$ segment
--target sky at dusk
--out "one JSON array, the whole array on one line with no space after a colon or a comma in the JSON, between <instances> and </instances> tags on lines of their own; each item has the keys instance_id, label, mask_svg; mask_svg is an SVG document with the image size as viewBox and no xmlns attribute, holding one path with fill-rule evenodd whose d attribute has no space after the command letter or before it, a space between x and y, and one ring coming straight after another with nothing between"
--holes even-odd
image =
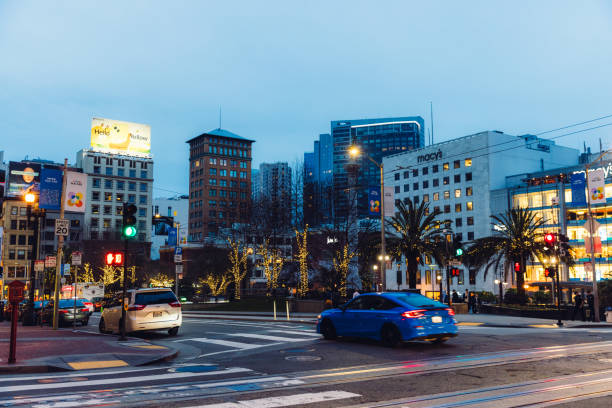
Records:
<instances>
[{"instance_id":1,"label":"sky at dusk","mask_svg":"<svg viewBox=\"0 0 612 408\"><path fill-rule=\"evenodd\" d=\"M155 197L188 192L188 139L219 126L219 105L222 109L222 128L254 140L253 165L278 160L293 162L311 149L317 134L329 132L330 120L421 115L429 128L429 101L434 103L435 141L442 141L485 130L500 130L510 134L536 133L612 114L612 2L538 1L268 1L16 1L0 1L0 150L5 150L5 161L36 157L62 162L65 156L73 163L77 151L88 146L91 117L100 117L150 124L155 165ZM612 147L612 125L599 129L556 139L557 143L581 149L584 141L597 151L600 137L606 147ZM612 123L611 117L570 130ZM569 131L543 134L553 138Z\"/></svg>"}]
</instances>

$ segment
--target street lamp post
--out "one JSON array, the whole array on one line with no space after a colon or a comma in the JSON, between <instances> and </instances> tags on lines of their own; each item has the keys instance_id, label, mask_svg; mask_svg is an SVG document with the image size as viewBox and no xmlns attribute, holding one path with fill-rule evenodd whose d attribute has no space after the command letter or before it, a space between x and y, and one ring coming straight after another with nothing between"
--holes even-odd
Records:
<instances>
[{"instance_id":1,"label":"street lamp post","mask_svg":"<svg viewBox=\"0 0 612 408\"><path fill-rule=\"evenodd\" d=\"M450 290L451 282L450 269L451 255L449 247L450 240L453 239L453 232L446 228L441 231L445 234L447 261L446 270L447 292L448 300L448 304L450 307L452 303L451 298Z\"/></svg>"},{"instance_id":2,"label":"street lamp post","mask_svg":"<svg viewBox=\"0 0 612 408\"><path fill-rule=\"evenodd\" d=\"M439 301L442 302L443 302L442 291L443 291L442 284L442 280L441 271L440 273L436 273L436 280L438 281L439 285Z\"/></svg>"},{"instance_id":3,"label":"street lamp post","mask_svg":"<svg viewBox=\"0 0 612 408\"><path fill-rule=\"evenodd\" d=\"M32 255L30 261L29 280L28 303L23 319L23 325L35 325L36 323L34 304L34 298L35 276L34 269L35 259L38 259L38 237L39 225L38 227L40 211L39 209L33 210L32 207L36 200L36 195L32 192L25 194L24 198L27 205L27 226L28 230L32 229L32 217L34 217L34 224L32 242Z\"/></svg>"},{"instance_id":4,"label":"street lamp post","mask_svg":"<svg viewBox=\"0 0 612 408\"><path fill-rule=\"evenodd\" d=\"M592 278L594 306L594 311L593 322L600 322L599 305L599 301L597 281L594 247L594 235L595 233L593 223L594 220L592 216L590 187L588 174L590 166L601 159L606 154L610 152L610 149L605 151L601 152L597 159L585 165L585 176L587 184L587 190L589 193L587 197L587 204L590 241L590 259L592 270Z\"/></svg>"},{"instance_id":5,"label":"street lamp post","mask_svg":"<svg viewBox=\"0 0 612 408\"><path fill-rule=\"evenodd\" d=\"M361 151L361 149L357 146L351 146L349 149L349 155L356 158L362 154L378 167L380 171L380 203L381 225L381 254L379 255L380 267L380 271L378 275L378 280L382 287L382 291L386 291L386 261L390 258L386 255L385 240L385 221L384 198L384 167L382 162L380 163L371 158L367 153Z\"/></svg>"}]
</instances>

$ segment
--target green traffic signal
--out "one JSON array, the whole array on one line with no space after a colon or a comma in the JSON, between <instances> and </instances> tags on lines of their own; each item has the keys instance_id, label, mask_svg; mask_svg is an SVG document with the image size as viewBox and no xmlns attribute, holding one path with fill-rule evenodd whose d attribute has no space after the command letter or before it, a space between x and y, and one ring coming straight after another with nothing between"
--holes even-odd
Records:
<instances>
[{"instance_id":1,"label":"green traffic signal","mask_svg":"<svg viewBox=\"0 0 612 408\"><path fill-rule=\"evenodd\" d=\"M126 237L132 237L136 236L137 232L137 231L136 227L132 226L125 226L123 230L123 235Z\"/></svg>"},{"instance_id":2,"label":"green traffic signal","mask_svg":"<svg viewBox=\"0 0 612 408\"><path fill-rule=\"evenodd\" d=\"M461 248L457 248L456 251L456 256L461 256L463 254L463 250Z\"/></svg>"}]
</instances>

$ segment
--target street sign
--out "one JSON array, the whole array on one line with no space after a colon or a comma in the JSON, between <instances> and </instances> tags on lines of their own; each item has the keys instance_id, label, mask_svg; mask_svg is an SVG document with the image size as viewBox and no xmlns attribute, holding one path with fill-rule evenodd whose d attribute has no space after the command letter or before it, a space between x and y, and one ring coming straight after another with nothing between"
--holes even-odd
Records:
<instances>
[{"instance_id":1,"label":"street sign","mask_svg":"<svg viewBox=\"0 0 612 408\"><path fill-rule=\"evenodd\" d=\"M63 276L60 280L61 284L64 285L66 284L66 278L64 277Z\"/></svg>"},{"instance_id":2,"label":"street sign","mask_svg":"<svg viewBox=\"0 0 612 408\"><path fill-rule=\"evenodd\" d=\"M70 275L70 269L71 265L69 264L63 264L62 272L62 276L65 276Z\"/></svg>"},{"instance_id":3,"label":"street sign","mask_svg":"<svg viewBox=\"0 0 612 408\"><path fill-rule=\"evenodd\" d=\"M176 274L182 274L183 272L183 266L182 264L179 264L175 265L175 270Z\"/></svg>"},{"instance_id":4,"label":"street sign","mask_svg":"<svg viewBox=\"0 0 612 408\"><path fill-rule=\"evenodd\" d=\"M56 219L55 222L55 235L60 236L68 236L69 234L69 220L65 219Z\"/></svg>"},{"instance_id":5,"label":"street sign","mask_svg":"<svg viewBox=\"0 0 612 408\"><path fill-rule=\"evenodd\" d=\"M182 262L182 255L175 255L174 258L174 262L177 263L177 264Z\"/></svg>"},{"instance_id":6,"label":"street sign","mask_svg":"<svg viewBox=\"0 0 612 408\"><path fill-rule=\"evenodd\" d=\"M17 303L21 302L24 298L24 292L25 284L18 280L14 280L8 284L9 298L9 303Z\"/></svg>"},{"instance_id":7,"label":"street sign","mask_svg":"<svg viewBox=\"0 0 612 408\"><path fill-rule=\"evenodd\" d=\"M178 246L175 249L175 255L182 255L182 247Z\"/></svg>"},{"instance_id":8,"label":"street sign","mask_svg":"<svg viewBox=\"0 0 612 408\"><path fill-rule=\"evenodd\" d=\"M601 224L591 217L583 224L583 228L584 228L591 233L595 233L601 225Z\"/></svg>"},{"instance_id":9,"label":"street sign","mask_svg":"<svg viewBox=\"0 0 612 408\"><path fill-rule=\"evenodd\" d=\"M81 264L82 259L82 255L81 252L76 251L74 252L73 252L71 256L71 260L73 265L80 266Z\"/></svg>"},{"instance_id":10,"label":"street sign","mask_svg":"<svg viewBox=\"0 0 612 408\"><path fill-rule=\"evenodd\" d=\"M45 261L43 260L36 260L34 264L34 271L37 272L42 272L44 269L45 265Z\"/></svg>"},{"instance_id":11,"label":"street sign","mask_svg":"<svg viewBox=\"0 0 612 408\"><path fill-rule=\"evenodd\" d=\"M56 256L47 256L45 260L45 267L55 267L56 265Z\"/></svg>"},{"instance_id":12,"label":"street sign","mask_svg":"<svg viewBox=\"0 0 612 408\"><path fill-rule=\"evenodd\" d=\"M456 260L451 260L450 263L451 266L462 266L462 263L460 261Z\"/></svg>"}]
</instances>

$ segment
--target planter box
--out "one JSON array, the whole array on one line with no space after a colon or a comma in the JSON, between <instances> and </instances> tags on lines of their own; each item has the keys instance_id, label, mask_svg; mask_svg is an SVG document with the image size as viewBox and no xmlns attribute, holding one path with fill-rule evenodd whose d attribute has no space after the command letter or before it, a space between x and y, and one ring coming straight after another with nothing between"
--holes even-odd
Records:
<instances>
[{"instance_id":1,"label":"planter box","mask_svg":"<svg viewBox=\"0 0 612 408\"><path fill-rule=\"evenodd\" d=\"M480 309L481 313L497 314L502 315L547 319L557 319L559 315L557 309L522 309L509 307L488 305L482 305ZM571 318L572 310L561 307L562 320L567 320Z\"/></svg>"},{"instance_id":2,"label":"planter box","mask_svg":"<svg viewBox=\"0 0 612 408\"><path fill-rule=\"evenodd\" d=\"M325 300L307 300L299 299L291 302L290 303L291 308L293 312L300 313L318 313L322 312L325 308Z\"/></svg>"},{"instance_id":3,"label":"planter box","mask_svg":"<svg viewBox=\"0 0 612 408\"><path fill-rule=\"evenodd\" d=\"M453 303L452 306L451 306L455 313L456 314L467 314L468 312L468 304L466 303Z\"/></svg>"}]
</instances>

